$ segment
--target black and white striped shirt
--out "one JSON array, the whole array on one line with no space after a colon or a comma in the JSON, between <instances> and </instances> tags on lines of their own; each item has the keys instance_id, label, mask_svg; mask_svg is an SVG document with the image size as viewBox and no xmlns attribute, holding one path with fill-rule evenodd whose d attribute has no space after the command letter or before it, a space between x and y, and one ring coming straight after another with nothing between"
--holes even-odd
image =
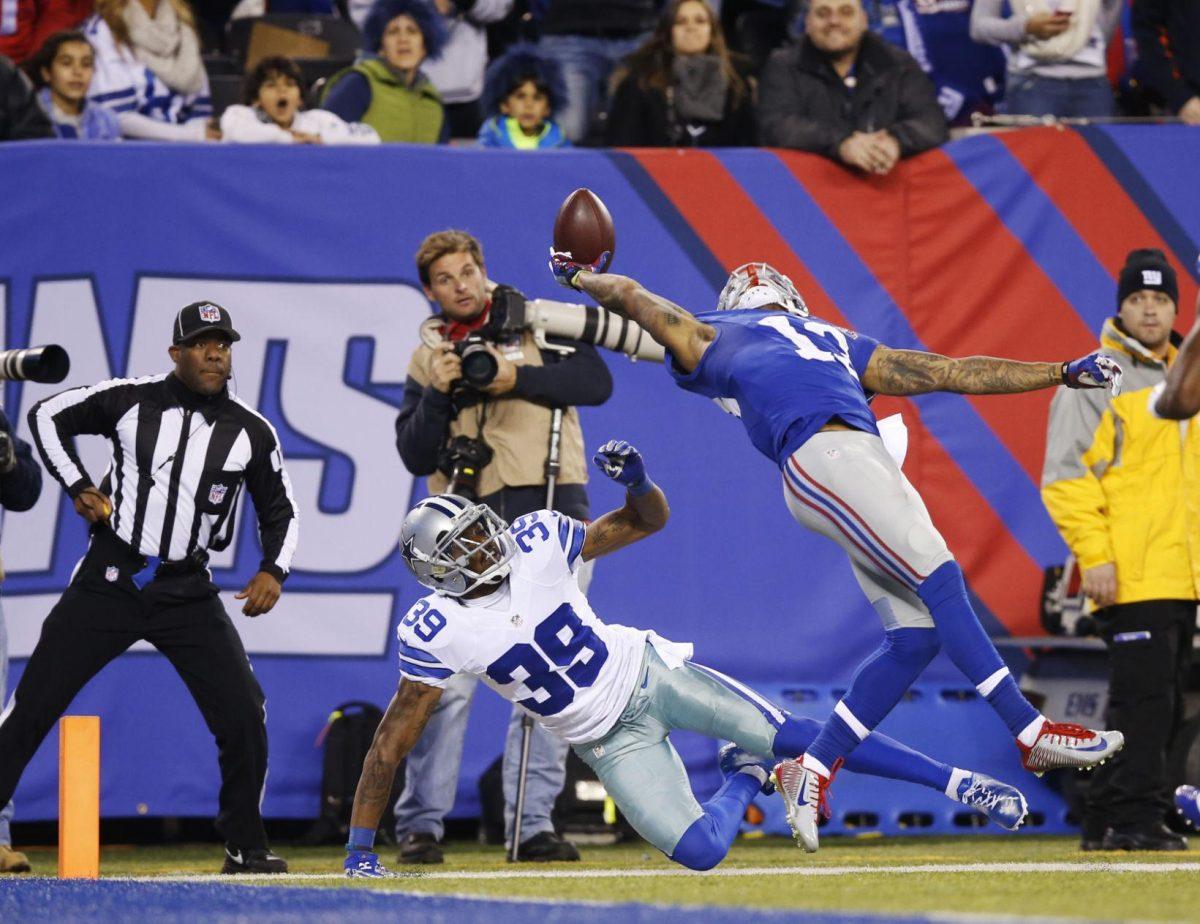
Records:
<instances>
[{"instance_id":1,"label":"black and white striped shirt","mask_svg":"<svg viewBox=\"0 0 1200 924\"><path fill-rule=\"evenodd\" d=\"M59 393L36 404L27 415L34 439L46 468L73 498L93 484L76 453L73 437L82 433L106 436L112 444L112 458L99 489L112 498L111 525L117 537L144 556L177 562L203 550L223 550L231 541L238 499L244 485L254 502L264 556L260 569L284 580L297 544L298 512L274 427L261 415L227 391L209 398L192 393L173 373L134 379L116 379Z\"/></svg>"}]
</instances>

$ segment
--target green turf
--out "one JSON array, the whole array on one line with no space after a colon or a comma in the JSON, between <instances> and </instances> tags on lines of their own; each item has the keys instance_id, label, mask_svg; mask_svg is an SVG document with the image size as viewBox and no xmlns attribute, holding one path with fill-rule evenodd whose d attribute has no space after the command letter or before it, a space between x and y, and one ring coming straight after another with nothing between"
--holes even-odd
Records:
<instances>
[{"instance_id":1,"label":"green turf","mask_svg":"<svg viewBox=\"0 0 1200 924\"><path fill-rule=\"evenodd\" d=\"M879 868L909 864L1064 862L1092 864L1182 862L1194 863L1197 871L1164 873L1098 872L868 874L831 877L769 876L729 877L702 876L649 878L472 880L427 878L420 873L390 881L357 882L298 880L280 885L362 888L570 900L631 901L888 912L959 912L1033 916L1157 920L1200 920L1200 853L1171 854L1079 853L1076 838L1030 837L827 839L818 855L806 856L788 840L769 838L739 842L721 867L864 866ZM647 846L584 847L582 863L512 867L497 848L484 848L468 843L450 843L444 866L414 868L431 872L629 869L677 870L677 866ZM105 848L102 861L104 875L145 875L216 872L221 860L220 847L187 845L177 847ZM296 873L338 872L343 854L340 849L277 845ZM53 872L53 851L32 851L35 872Z\"/></svg>"}]
</instances>

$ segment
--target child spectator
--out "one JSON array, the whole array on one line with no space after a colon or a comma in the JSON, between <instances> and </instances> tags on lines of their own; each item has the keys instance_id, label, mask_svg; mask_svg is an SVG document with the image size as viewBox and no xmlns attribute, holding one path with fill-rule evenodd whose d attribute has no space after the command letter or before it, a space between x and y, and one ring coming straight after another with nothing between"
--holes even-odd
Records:
<instances>
[{"instance_id":1,"label":"child spectator","mask_svg":"<svg viewBox=\"0 0 1200 924\"><path fill-rule=\"evenodd\" d=\"M516 45L488 67L483 94L484 105L489 115L479 131L478 139L480 146L527 150L571 147L570 142L552 116L566 103L566 89L558 62L539 56L529 45Z\"/></svg>"},{"instance_id":2,"label":"child spectator","mask_svg":"<svg viewBox=\"0 0 1200 924\"><path fill-rule=\"evenodd\" d=\"M89 103L87 96L94 73L94 50L83 34L77 31L61 31L52 35L26 67L39 87L38 100L53 124L56 136L63 139L116 140L122 137L116 115L104 107Z\"/></svg>"},{"instance_id":3,"label":"child spectator","mask_svg":"<svg viewBox=\"0 0 1200 924\"><path fill-rule=\"evenodd\" d=\"M384 142L442 143L448 140L448 127L440 94L420 68L426 58L438 58L446 44L447 34L443 19L426 0L377 0L363 27L363 48L367 56L329 79L322 100L322 108L335 113L347 122L363 122L373 127Z\"/></svg>"},{"instance_id":4,"label":"child spectator","mask_svg":"<svg viewBox=\"0 0 1200 924\"><path fill-rule=\"evenodd\" d=\"M95 0L96 14L85 23L83 31L95 50L95 71L89 100L115 111L124 137L166 141L194 141L219 140L219 133L210 123L212 112L209 84L201 56L193 16L185 0Z\"/></svg>"},{"instance_id":5,"label":"child spectator","mask_svg":"<svg viewBox=\"0 0 1200 924\"><path fill-rule=\"evenodd\" d=\"M244 91L244 105L230 105L223 114L220 122L223 141L237 143L378 144L380 140L375 128L359 123L347 123L334 113L320 109L302 110L302 76L299 68L289 57L272 56L261 59L246 80Z\"/></svg>"}]
</instances>

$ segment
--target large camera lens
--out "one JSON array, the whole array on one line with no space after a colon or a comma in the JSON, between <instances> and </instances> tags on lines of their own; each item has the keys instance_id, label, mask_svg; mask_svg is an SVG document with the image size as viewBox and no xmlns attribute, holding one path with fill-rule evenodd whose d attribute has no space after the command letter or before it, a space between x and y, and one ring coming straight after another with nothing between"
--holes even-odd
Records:
<instances>
[{"instance_id":1,"label":"large camera lens","mask_svg":"<svg viewBox=\"0 0 1200 924\"><path fill-rule=\"evenodd\" d=\"M461 366L463 380L472 387L483 388L490 384L495 378L498 372L498 362L483 343L469 343L461 351Z\"/></svg>"}]
</instances>

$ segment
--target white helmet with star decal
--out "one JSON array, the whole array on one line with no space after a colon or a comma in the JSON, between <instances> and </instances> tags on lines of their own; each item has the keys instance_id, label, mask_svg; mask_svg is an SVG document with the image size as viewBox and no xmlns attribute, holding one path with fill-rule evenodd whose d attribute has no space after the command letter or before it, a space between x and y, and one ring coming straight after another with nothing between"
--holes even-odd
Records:
<instances>
[{"instance_id":1,"label":"white helmet with star decal","mask_svg":"<svg viewBox=\"0 0 1200 924\"><path fill-rule=\"evenodd\" d=\"M783 311L806 318L810 313L807 305L790 279L764 262L745 263L731 272L719 297L717 310L755 309L770 305L778 305Z\"/></svg>"}]
</instances>

